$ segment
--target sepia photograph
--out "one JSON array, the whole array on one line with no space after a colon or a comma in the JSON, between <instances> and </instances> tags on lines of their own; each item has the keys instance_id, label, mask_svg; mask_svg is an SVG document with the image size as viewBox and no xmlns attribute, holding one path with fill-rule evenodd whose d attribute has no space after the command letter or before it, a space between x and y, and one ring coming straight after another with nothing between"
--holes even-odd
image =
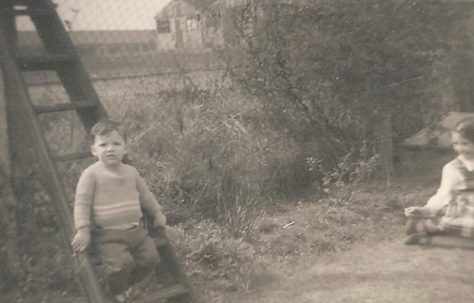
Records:
<instances>
[{"instance_id":1,"label":"sepia photograph","mask_svg":"<svg viewBox=\"0 0 474 303\"><path fill-rule=\"evenodd\" d=\"M0 0L0 303L470 303L474 301L474 216L474 0Z\"/></svg>"}]
</instances>

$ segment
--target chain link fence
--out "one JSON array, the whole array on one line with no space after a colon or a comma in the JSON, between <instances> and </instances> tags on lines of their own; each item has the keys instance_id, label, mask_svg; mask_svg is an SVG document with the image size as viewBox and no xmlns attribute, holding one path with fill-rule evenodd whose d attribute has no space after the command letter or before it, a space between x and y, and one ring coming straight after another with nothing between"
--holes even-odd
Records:
<instances>
[{"instance_id":1,"label":"chain link fence","mask_svg":"<svg viewBox=\"0 0 474 303\"><path fill-rule=\"evenodd\" d=\"M213 46L224 44L224 29L229 10L239 8L232 14L240 17L240 13L248 10L249 1L78 1L59 0L54 3L101 100L111 118L122 122L129 130L130 159L147 178L152 189L171 207L183 203L197 205L199 210L215 218L233 208L226 204L254 203L255 199L250 193L258 194L267 186L269 178L275 178L275 171L268 171L268 148L283 146L283 140L278 138L276 133L261 136L266 130L255 125L251 131L243 120L258 121L262 108L256 100L248 97L242 89L230 80L228 70ZM42 114L42 125L52 152L58 155L90 150L90 141L75 112ZM68 96L54 71L34 71L24 75L34 105L51 105L68 102ZM40 55L46 52L30 20L23 16L18 21L18 50L21 55ZM75 186L79 174L93 159L62 163L65 187L72 203ZM241 20L251 25L252 19L247 12ZM275 156L280 164L285 160ZM295 148L288 143L287 150Z\"/></svg>"},{"instance_id":2,"label":"chain link fence","mask_svg":"<svg viewBox=\"0 0 474 303\"><path fill-rule=\"evenodd\" d=\"M195 217L204 216L227 224L229 232L239 236L248 232L258 213L256 206L259 194L272 176L267 169L269 159L264 156L273 143L275 150L283 140L260 135L266 131L257 127L250 129L243 121L247 119L257 121L261 108L255 99L246 97L242 90L230 79L224 64L206 41L208 16L218 17L204 1L90 1L56 0L56 8L106 110L111 118L124 124L128 131L128 142L132 164L137 167L165 209L169 224L176 225ZM17 176L18 200L17 216L34 218L19 227L19 244L25 280L19 287L26 294L50 288L53 294L59 289L63 293L76 293L73 270L62 248L59 227L49 205L49 198L35 172L37 165L34 154L25 148L25 162L33 164L22 168L22 174ZM51 151L55 156L90 150L90 139L75 112L41 114L40 123ZM49 106L69 102L69 98L55 71L31 71L24 74L32 102L38 106ZM30 20L25 16L17 19L18 56L39 56L47 53ZM88 159L58 163L62 179L72 209L76 184L80 174L95 159Z\"/></svg>"}]
</instances>

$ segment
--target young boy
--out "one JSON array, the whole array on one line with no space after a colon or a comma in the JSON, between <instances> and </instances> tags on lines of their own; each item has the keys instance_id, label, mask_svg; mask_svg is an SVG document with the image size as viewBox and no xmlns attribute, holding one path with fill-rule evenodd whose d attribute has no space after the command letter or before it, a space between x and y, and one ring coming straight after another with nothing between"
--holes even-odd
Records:
<instances>
[{"instance_id":1,"label":"young boy","mask_svg":"<svg viewBox=\"0 0 474 303\"><path fill-rule=\"evenodd\" d=\"M123 158L127 152L126 145L126 136L118 123L110 120L104 120L96 124L91 131L93 142L91 148L92 154L99 160L84 170L77 185L74 204L74 220L76 232L72 242L73 251L84 251L91 243L97 252L105 268L106 277L110 290L118 302L124 302L128 298L131 283L136 282L145 277L160 261L158 253L154 243L141 223L142 209L154 217L154 227L165 227L167 218L162 214L161 207L135 168L122 162Z\"/></svg>"}]
</instances>

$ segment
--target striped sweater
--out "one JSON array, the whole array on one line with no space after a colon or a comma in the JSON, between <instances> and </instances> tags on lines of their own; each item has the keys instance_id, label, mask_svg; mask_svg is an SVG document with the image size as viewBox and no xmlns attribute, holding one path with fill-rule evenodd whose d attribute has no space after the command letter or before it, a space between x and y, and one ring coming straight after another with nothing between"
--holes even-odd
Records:
<instances>
[{"instance_id":1,"label":"striped sweater","mask_svg":"<svg viewBox=\"0 0 474 303\"><path fill-rule=\"evenodd\" d=\"M74 204L74 221L76 230L84 227L93 225L106 229L126 229L138 224L142 216L142 208L152 215L161 212L161 206L147 187L145 182L140 176L138 172L133 166L122 164L117 172L111 171L105 168L101 162L96 162L84 170L77 185Z\"/></svg>"}]
</instances>

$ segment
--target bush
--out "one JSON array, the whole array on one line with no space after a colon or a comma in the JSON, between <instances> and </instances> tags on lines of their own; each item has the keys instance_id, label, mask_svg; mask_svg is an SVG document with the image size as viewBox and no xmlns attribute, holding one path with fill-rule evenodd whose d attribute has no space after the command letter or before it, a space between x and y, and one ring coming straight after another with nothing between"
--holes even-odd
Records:
<instances>
[{"instance_id":1,"label":"bush","mask_svg":"<svg viewBox=\"0 0 474 303\"><path fill-rule=\"evenodd\" d=\"M296 162L295 153L297 147L293 141L273 130L265 119L265 114L255 100L246 100L243 94L235 87L230 86L223 81L207 89L201 89L196 86L170 87L155 93L156 83L150 80L143 84L143 90L138 90L118 107L116 105L114 117L127 125L129 129L132 161L145 175L152 189L172 208L183 204L193 206L204 216L225 224L233 235L243 235L267 197L284 193L277 181L289 184L297 172L291 172L292 166L287 164ZM301 168L300 173L305 174L305 170ZM111 98L109 102L117 102Z\"/></svg>"}]
</instances>

